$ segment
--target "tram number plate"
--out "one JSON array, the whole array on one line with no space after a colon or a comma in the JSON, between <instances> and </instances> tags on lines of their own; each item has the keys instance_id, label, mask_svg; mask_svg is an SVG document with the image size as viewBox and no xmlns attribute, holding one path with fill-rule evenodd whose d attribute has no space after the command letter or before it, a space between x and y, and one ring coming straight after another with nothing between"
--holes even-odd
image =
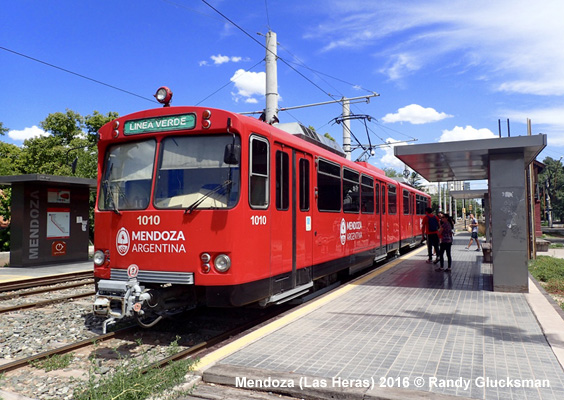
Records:
<instances>
[{"instance_id":1,"label":"tram number plate","mask_svg":"<svg viewBox=\"0 0 564 400\"><path fill-rule=\"evenodd\" d=\"M267 223L267 218L266 216L262 216L257 215L249 217L251 218L251 223L253 226L260 225L266 225Z\"/></svg>"}]
</instances>

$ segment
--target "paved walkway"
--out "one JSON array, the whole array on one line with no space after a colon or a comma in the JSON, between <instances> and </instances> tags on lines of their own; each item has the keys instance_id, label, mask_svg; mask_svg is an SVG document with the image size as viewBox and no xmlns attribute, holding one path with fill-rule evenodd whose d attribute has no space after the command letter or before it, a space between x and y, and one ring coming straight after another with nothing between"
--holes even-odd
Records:
<instances>
[{"instance_id":1,"label":"paved walkway","mask_svg":"<svg viewBox=\"0 0 564 400\"><path fill-rule=\"evenodd\" d=\"M294 385L282 392L298 397L317 398L448 398L452 396L479 399L564 399L564 354L564 321L547 299L530 281L530 294L492 292L491 264L482 263L481 252L463 250L468 241L468 234L464 233L455 237L453 270L450 274L434 271L434 265L425 263L426 249L418 249L395 261L391 267L386 267L355 283L328 295L275 322L273 327L265 327L202 359L203 381L281 391L273 385Z\"/></svg>"}]
</instances>

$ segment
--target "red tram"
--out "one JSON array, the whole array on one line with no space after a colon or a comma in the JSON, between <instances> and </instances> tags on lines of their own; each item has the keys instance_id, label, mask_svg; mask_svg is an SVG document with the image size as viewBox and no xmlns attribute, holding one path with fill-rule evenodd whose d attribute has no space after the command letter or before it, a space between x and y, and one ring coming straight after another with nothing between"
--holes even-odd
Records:
<instances>
[{"instance_id":1,"label":"red tram","mask_svg":"<svg viewBox=\"0 0 564 400\"><path fill-rule=\"evenodd\" d=\"M339 274L347 274L372 265L378 259L403 247L416 245L421 240L420 223L430 196L409 186L386 177L383 171L366 163L348 161L341 152L314 132L298 124L269 125L257 119L218 109L195 107L163 107L123 116L103 126L99 131L98 194L95 215L95 243L94 270L97 286L94 313L108 318L103 326L123 317L136 317L143 326L152 326L163 317L200 305L215 306L240 306L257 302L262 305L285 302L336 280Z\"/></svg>"}]
</instances>

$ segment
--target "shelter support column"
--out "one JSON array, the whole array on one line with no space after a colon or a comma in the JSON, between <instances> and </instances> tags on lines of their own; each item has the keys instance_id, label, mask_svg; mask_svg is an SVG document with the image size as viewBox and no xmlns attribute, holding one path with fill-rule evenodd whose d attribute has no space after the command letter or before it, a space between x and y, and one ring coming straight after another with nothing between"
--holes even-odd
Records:
<instances>
[{"instance_id":1,"label":"shelter support column","mask_svg":"<svg viewBox=\"0 0 564 400\"><path fill-rule=\"evenodd\" d=\"M528 262L527 245L528 241L527 218L527 200L524 153L515 152L508 154L490 154L489 193L491 208L491 217L493 280L494 291L511 292L528 292Z\"/></svg>"},{"instance_id":2,"label":"shelter support column","mask_svg":"<svg viewBox=\"0 0 564 400\"><path fill-rule=\"evenodd\" d=\"M490 199L488 194L485 194L483 199L484 205L484 212L485 228L486 242L491 243L491 214Z\"/></svg>"}]
</instances>

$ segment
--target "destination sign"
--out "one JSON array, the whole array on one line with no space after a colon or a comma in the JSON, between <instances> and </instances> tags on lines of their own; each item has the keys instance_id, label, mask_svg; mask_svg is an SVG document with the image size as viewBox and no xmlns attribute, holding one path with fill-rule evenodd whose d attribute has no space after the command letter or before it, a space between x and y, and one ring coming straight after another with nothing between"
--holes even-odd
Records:
<instances>
[{"instance_id":1,"label":"destination sign","mask_svg":"<svg viewBox=\"0 0 564 400\"><path fill-rule=\"evenodd\" d=\"M193 129L196 123L196 115L191 113L192 114L185 114L161 117L126 121L124 125L124 135L132 135L146 133L176 130Z\"/></svg>"}]
</instances>

